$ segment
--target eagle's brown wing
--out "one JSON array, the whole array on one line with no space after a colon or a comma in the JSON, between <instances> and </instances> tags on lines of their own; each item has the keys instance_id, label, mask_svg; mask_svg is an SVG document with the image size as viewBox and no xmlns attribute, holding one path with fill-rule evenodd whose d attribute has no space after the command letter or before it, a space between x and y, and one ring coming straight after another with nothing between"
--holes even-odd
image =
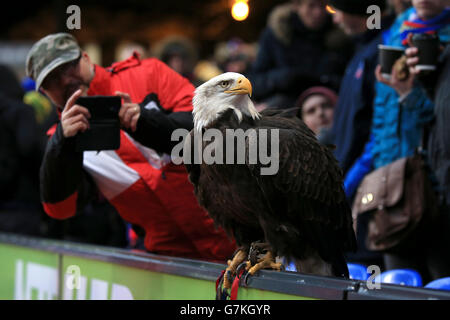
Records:
<instances>
[{"instance_id":1,"label":"eagle's brown wing","mask_svg":"<svg viewBox=\"0 0 450 320\"><path fill-rule=\"evenodd\" d=\"M195 187L197 186L200 174L200 165L194 162L196 152L200 152L197 145L194 144L194 139L196 139L195 132L195 128L188 133L185 139L183 151L183 156L185 159L186 155L184 153L188 153L188 161L183 161L185 167L188 173L189 180Z\"/></svg>"},{"instance_id":2,"label":"eagle's brown wing","mask_svg":"<svg viewBox=\"0 0 450 320\"><path fill-rule=\"evenodd\" d=\"M279 152L279 168L278 173L270 178L270 180L274 187L283 192L294 192L306 198L319 201L329 205L340 203L345 201L345 194L343 190L343 179L342 172L335 158L330 151L328 147L320 144L315 137L312 131L299 119L295 118L273 117L262 118L258 125L258 129L278 130L279 135L278 140ZM248 166L257 177L261 168L261 164L252 165ZM267 143L269 148L271 143Z\"/></svg>"},{"instance_id":3,"label":"eagle's brown wing","mask_svg":"<svg viewBox=\"0 0 450 320\"><path fill-rule=\"evenodd\" d=\"M278 129L279 163L279 170L275 176L261 175L261 164L248 164L249 169L256 180L271 210L271 216L261 217L262 222L266 221L265 233L275 241L283 238L282 231L286 231L285 243L295 247L296 243L289 243L286 239L303 239L318 250L326 261L326 256L333 256L333 251L341 251L354 250L356 243L352 225L351 211L345 197L342 172L336 160L328 148L319 143L312 132L300 119L293 117L274 116L262 117L258 124L258 129ZM253 143L248 139L248 143Z\"/></svg>"}]
</instances>

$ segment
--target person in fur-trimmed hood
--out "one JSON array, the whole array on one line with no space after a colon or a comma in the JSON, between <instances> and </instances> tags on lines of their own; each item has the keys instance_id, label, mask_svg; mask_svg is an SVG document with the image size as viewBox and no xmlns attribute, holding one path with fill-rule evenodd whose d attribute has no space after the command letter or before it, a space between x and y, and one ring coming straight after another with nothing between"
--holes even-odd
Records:
<instances>
[{"instance_id":1,"label":"person in fur-trimmed hood","mask_svg":"<svg viewBox=\"0 0 450 320\"><path fill-rule=\"evenodd\" d=\"M338 91L345 66L352 54L352 44L342 31L333 26L331 19L326 10L326 0L293 0L274 8L269 16L267 26L262 33L259 43L259 52L248 76L253 85L254 99L267 107L284 108L293 107L299 94L309 87L318 85L326 86Z\"/></svg>"}]
</instances>

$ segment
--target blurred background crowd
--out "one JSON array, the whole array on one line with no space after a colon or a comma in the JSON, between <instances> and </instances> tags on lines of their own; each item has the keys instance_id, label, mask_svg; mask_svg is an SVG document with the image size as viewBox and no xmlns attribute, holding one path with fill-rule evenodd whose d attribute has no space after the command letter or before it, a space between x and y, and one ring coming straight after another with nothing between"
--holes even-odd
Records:
<instances>
[{"instance_id":1,"label":"blurred background crowd","mask_svg":"<svg viewBox=\"0 0 450 320\"><path fill-rule=\"evenodd\" d=\"M431 125L439 102L435 100L442 74L434 76L435 82L420 83L419 78L410 80L407 84L383 80L377 72L379 43L408 47L402 36L406 21L429 21L444 16L433 25L444 47L450 36L450 23L446 0L417 0L361 1L361 9L356 5L349 6L343 1L307 0L248 0L249 16L242 21L235 20L230 13L234 0L204 1L120 1L78 1L81 12L81 29L69 31L66 26L68 1L43 1L32 3L24 9L20 3L8 7L8 17L1 22L0 41L0 231L104 245L133 248L139 246L139 230L124 222L102 195L74 217L63 221L51 219L43 212L39 195L39 170L47 139L46 131L59 119L56 109L46 97L35 89L33 81L25 76L25 58L33 43L47 34L58 32L71 32L95 63L104 66L126 59L136 51L143 57L157 57L197 86L223 72L238 72L247 76L253 84L253 99L259 111L266 108L290 109L308 125L322 143L336 145L336 156L345 174L345 186L348 199L352 202L358 185L366 174L401 157L411 155L419 145L421 128ZM399 255L387 260L380 253L367 250L364 243L364 229L358 229L359 252L348 257L352 261L390 267L413 266L421 270L409 256ZM381 29L367 29L367 3L376 3L381 9ZM448 182L445 173L436 174L436 188L441 191L441 202L445 207ZM447 254L431 267L446 270L430 271L429 279L447 275L449 265L441 262L449 258ZM449 247L448 239L438 239L445 250ZM442 158L437 157L435 169L441 170ZM395 132L404 132L409 138L395 136ZM448 211L442 227L450 224ZM407 110L401 115L392 110ZM421 264L428 259L421 256Z\"/></svg>"}]
</instances>

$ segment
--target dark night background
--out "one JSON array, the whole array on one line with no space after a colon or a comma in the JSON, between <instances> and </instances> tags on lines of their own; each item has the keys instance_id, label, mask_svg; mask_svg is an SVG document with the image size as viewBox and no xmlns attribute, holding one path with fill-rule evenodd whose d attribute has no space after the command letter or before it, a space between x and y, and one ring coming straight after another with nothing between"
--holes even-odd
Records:
<instances>
[{"instance_id":1,"label":"dark night background","mask_svg":"<svg viewBox=\"0 0 450 320\"><path fill-rule=\"evenodd\" d=\"M149 1L138 0L124 1L115 0L107 1L37 1L24 4L18 1L9 3L0 22L0 43L23 42L33 42L50 33L65 31L74 34L81 44L96 42L101 47L102 65L108 65L114 61L114 49L120 42L125 40L150 46L167 36L175 34L183 36L193 41L198 48L200 57L204 58L213 53L214 46L217 42L226 41L234 37L238 37L247 42L256 42L266 23L268 14L274 6L287 1L277 0L249 0L250 13L247 19L241 22L233 20L230 13L233 0L214 0L210 1L200 0L179 0ZM81 29L71 31L66 28L66 20L70 15L66 13L66 8L74 3L81 8Z\"/></svg>"}]
</instances>

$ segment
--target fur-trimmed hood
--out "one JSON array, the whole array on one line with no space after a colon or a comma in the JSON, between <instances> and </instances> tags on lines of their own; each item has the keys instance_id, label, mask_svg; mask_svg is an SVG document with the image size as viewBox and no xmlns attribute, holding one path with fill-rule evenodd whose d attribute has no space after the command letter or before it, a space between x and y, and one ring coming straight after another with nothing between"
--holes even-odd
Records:
<instances>
[{"instance_id":1,"label":"fur-trimmed hood","mask_svg":"<svg viewBox=\"0 0 450 320\"><path fill-rule=\"evenodd\" d=\"M267 25L272 31L276 38L282 43L287 46L291 44L294 31L294 27L293 23L295 16L293 6L290 2L286 4L278 5L273 9L269 15ZM323 31L324 33L324 39L325 47L329 49L336 49L345 45L352 45L350 39L337 27L333 26L331 20L327 24ZM307 32L306 26L305 28L305 32Z\"/></svg>"},{"instance_id":2,"label":"fur-trimmed hood","mask_svg":"<svg viewBox=\"0 0 450 320\"><path fill-rule=\"evenodd\" d=\"M293 12L293 7L290 3L286 4L279 5L274 8L269 15L267 26L271 29L278 40L283 43L287 45L291 42L292 38L292 31L293 33L291 22L291 16Z\"/></svg>"}]
</instances>

